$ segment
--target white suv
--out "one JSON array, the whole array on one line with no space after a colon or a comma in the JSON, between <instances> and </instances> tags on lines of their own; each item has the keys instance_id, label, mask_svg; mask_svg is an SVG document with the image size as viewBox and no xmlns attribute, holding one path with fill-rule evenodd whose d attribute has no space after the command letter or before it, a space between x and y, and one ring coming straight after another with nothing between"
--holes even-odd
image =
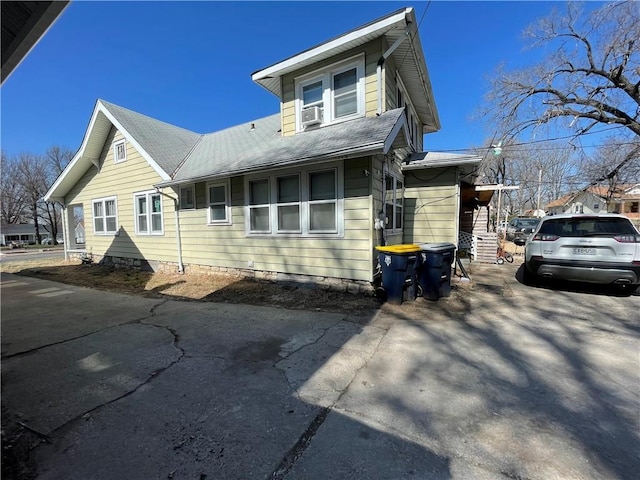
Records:
<instances>
[{"instance_id":1,"label":"white suv","mask_svg":"<svg viewBox=\"0 0 640 480\"><path fill-rule=\"evenodd\" d=\"M541 278L554 278L571 281L606 284L617 284L632 292L640 283L640 235L628 218L622 215L612 214L566 214L544 217L525 246L525 263L523 272L525 283L534 283Z\"/></svg>"}]
</instances>

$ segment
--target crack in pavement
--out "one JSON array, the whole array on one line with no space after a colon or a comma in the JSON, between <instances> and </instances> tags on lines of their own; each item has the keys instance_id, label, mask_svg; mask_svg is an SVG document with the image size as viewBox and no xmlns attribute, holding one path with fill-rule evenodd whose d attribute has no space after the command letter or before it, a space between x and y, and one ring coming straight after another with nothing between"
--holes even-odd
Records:
<instances>
[{"instance_id":1,"label":"crack in pavement","mask_svg":"<svg viewBox=\"0 0 640 480\"><path fill-rule=\"evenodd\" d=\"M335 409L345 393L347 392L360 371L368 367L369 361L378 351L379 347L391 328L387 329L383 329L384 333L380 338L377 344L362 366L355 370L348 384L341 390L335 390L339 392L338 398L327 407L322 407L317 415L310 423L294 445L284 456L278 465L268 477L269 480L283 480L293 468L308 448L317 432L327 418L330 412ZM315 344L328 333L330 329L335 327L343 321L342 320L327 328L323 334L315 341L308 344L296 350L296 352ZM291 389L295 392L299 399L299 393L291 384L286 376L286 372L282 371ZM280 360L274 364L275 367Z\"/></svg>"},{"instance_id":2,"label":"crack in pavement","mask_svg":"<svg viewBox=\"0 0 640 480\"><path fill-rule=\"evenodd\" d=\"M139 320L126 322L118 326L134 324L144 325L166 330L172 335L172 345L179 353L178 357L167 365L150 373L146 379L140 383L134 388L117 397L100 404L80 414L61 425L51 430L48 434L51 436L68 428L74 423L84 418L85 419L93 413L109 405L119 401L133 394L148 384L160 375L176 365L185 357L185 351L178 344L180 338L176 331L167 326L157 325L150 322L145 322L145 318L153 318L156 314L156 309L169 300L165 300L153 306L150 310L150 315ZM93 333L97 333L112 327L108 327ZM81 338L88 335L83 335Z\"/></svg>"}]
</instances>

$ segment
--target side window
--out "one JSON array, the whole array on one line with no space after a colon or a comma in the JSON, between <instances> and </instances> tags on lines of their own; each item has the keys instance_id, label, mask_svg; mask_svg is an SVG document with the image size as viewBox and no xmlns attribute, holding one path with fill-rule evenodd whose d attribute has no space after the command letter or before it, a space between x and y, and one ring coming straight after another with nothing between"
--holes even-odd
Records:
<instances>
[{"instance_id":1,"label":"side window","mask_svg":"<svg viewBox=\"0 0 640 480\"><path fill-rule=\"evenodd\" d=\"M195 208L195 185L191 185L187 186L180 186L180 209L182 210Z\"/></svg>"},{"instance_id":2,"label":"side window","mask_svg":"<svg viewBox=\"0 0 640 480\"><path fill-rule=\"evenodd\" d=\"M94 200L93 203L93 211L94 233L97 234L115 234L117 230L117 208L115 196L114 198L109 198Z\"/></svg>"},{"instance_id":3,"label":"side window","mask_svg":"<svg viewBox=\"0 0 640 480\"><path fill-rule=\"evenodd\" d=\"M397 231L402 229L403 213L403 181L389 173L385 173L385 190L384 194L385 204L385 228L390 230Z\"/></svg>"},{"instance_id":4,"label":"side window","mask_svg":"<svg viewBox=\"0 0 640 480\"><path fill-rule=\"evenodd\" d=\"M163 222L162 199L160 193L150 192L135 194L135 197L136 233L141 235L158 234L163 234Z\"/></svg>"},{"instance_id":5,"label":"side window","mask_svg":"<svg viewBox=\"0 0 640 480\"><path fill-rule=\"evenodd\" d=\"M231 224L230 199L228 183L213 183L208 185L207 191L209 208L208 219L209 224Z\"/></svg>"}]
</instances>

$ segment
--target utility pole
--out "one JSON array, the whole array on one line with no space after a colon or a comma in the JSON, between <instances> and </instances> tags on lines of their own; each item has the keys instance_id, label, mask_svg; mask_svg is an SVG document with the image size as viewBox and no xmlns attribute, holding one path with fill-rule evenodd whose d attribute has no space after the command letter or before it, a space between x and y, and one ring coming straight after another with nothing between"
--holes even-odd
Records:
<instances>
[{"instance_id":1,"label":"utility pole","mask_svg":"<svg viewBox=\"0 0 640 480\"><path fill-rule=\"evenodd\" d=\"M535 216L538 217L538 213L540 209L541 191L542 170L541 166L540 168L539 166L538 186L537 197L537 201L536 212Z\"/></svg>"}]
</instances>

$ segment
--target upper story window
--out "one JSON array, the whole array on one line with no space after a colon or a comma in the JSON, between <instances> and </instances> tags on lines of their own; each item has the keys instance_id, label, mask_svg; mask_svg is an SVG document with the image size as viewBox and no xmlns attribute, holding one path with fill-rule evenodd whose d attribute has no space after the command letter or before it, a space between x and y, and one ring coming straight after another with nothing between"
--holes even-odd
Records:
<instances>
[{"instance_id":1,"label":"upper story window","mask_svg":"<svg viewBox=\"0 0 640 480\"><path fill-rule=\"evenodd\" d=\"M161 194L154 192L139 193L134 195L136 222L136 233L142 235L159 234L163 234L163 222L162 201Z\"/></svg>"},{"instance_id":2,"label":"upper story window","mask_svg":"<svg viewBox=\"0 0 640 480\"><path fill-rule=\"evenodd\" d=\"M94 200L92 203L94 231L95 234L115 234L117 231L117 205L115 196L110 198L106 198Z\"/></svg>"},{"instance_id":3,"label":"upper story window","mask_svg":"<svg viewBox=\"0 0 640 480\"><path fill-rule=\"evenodd\" d=\"M365 102L364 73L364 55L360 56L332 65L320 71L316 71L295 79L296 91L296 111L297 131L302 131L306 129L359 117L364 115Z\"/></svg>"},{"instance_id":4,"label":"upper story window","mask_svg":"<svg viewBox=\"0 0 640 480\"><path fill-rule=\"evenodd\" d=\"M396 75L397 83L397 106L400 108L404 107L406 111L404 111L407 127L412 145L416 148L418 147L418 136L420 132L418 124L418 117L412 104L399 74Z\"/></svg>"},{"instance_id":5,"label":"upper story window","mask_svg":"<svg viewBox=\"0 0 640 480\"><path fill-rule=\"evenodd\" d=\"M126 141L123 139L113 144L114 154L114 163L118 163L126 161Z\"/></svg>"}]
</instances>

